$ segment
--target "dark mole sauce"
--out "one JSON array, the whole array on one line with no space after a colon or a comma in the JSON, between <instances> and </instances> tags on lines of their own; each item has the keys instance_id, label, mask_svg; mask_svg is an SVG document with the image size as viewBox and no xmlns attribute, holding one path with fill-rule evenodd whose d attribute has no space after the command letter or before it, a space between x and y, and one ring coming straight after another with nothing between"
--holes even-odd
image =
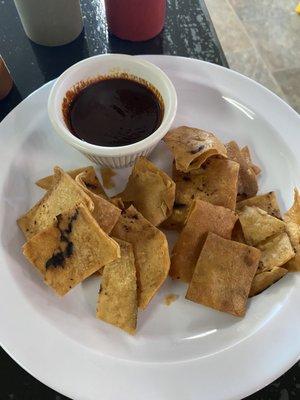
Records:
<instances>
[{"instance_id":1,"label":"dark mole sauce","mask_svg":"<svg viewBox=\"0 0 300 400\"><path fill-rule=\"evenodd\" d=\"M73 134L80 139L92 144L104 146L121 146L133 144L151 135L160 126L163 116L163 107L162 103L155 92L145 84L126 78L107 78L92 83L78 92L69 105L67 121L70 129Z\"/></svg>"}]
</instances>

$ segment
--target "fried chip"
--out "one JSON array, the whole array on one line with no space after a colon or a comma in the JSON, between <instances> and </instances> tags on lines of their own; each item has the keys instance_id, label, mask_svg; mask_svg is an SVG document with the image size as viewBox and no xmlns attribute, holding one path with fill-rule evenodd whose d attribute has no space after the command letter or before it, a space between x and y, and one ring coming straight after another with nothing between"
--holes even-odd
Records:
<instances>
[{"instance_id":1,"label":"fried chip","mask_svg":"<svg viewBox=\"0 0 300 400\"><path fill-rule=\"evenodd\" d=\"M159 225L171 215L175 197L175 184L167 174L158 168L144 157L139 157L137 160L129 177L127 185L124 191L116 197L121 197L126 207L130 206L132 204L150 222L155 226Z\"/></svg>"},{"instance_id":2,"label":"fried chip","mask_svg":"<svg viewBox=\"0 0 300 400\"><path fill-rule=\"evenodd\" d=\"M190 282L198 259L200 254L208 232L212 232L227 239L230 239L233 228L238 218L234 212L221 206L216 206L200 200L195 200L191 206L187 221L176 242L172 252L170 274L174 279L180 279L185 282Z\"/></svg>"},{"instance_id":3,"label":"fried chip","mask_svg":"<svg viewBox=\"0 0 300 400\"><path fill-rule=\"evenodd\" d=\"M112 179L116 174L111 168L107 167L102 167L100 171L101 173L103 184L104 188L109 189L111 189L115 187L115 185Z\"/></svg>"},{"instance_id":4,"label":"fried chip","mask_svg":"<svg viewBox=\"0 0 300 400\"><path fill-rule=\"evenodd\" d=\"M254 246L270 237L281 233L285 231L285 223L281 220L270 215L266 212L257 207L251 207L245 206L239 213L239 218L243 231L245 239L247 244Z\"/></svg>"},{"instance_id":5,"label":"fried chip","mask_svg":"<svg viewBox=\"0 0 300 400\"><path fill-rule=\"evenodd\" d=\"M176 185L175 204L179 204L185 206L189 206L194 199L200 199L211 203L212 204L222 206L234 210L236 205L237 185L239 167L237 163L226 159L211 158L200 169L187 173L182 173L176 170L173 170L173 179Z\"/></svg>"},{"instance_id":6,"label":"fried chip","mask_svg":"<svg viewBox=\"0 0 300 400\"><path fill-rule=\"evenodd\" d=\"M82 173L85 173L84 177L85 181L84 182L88 189L94 193L103 197L107 197L101 184L97 177L95 170L93 166L87 166L89 167L80 168L72 170L66 171L66 172L71 178L75 180L76 176ZM36 185L46 190L50 190L54 183L54 174L41 179L36 182Z\"/></svg>"},{"instance_id":7,"label":"fried chip","mask_svg":"<svg viewBox=\"0 0 300 400\"><path fill-rule=\"evenodd\" d=\"M113 204L102 197L92 192L89 187L86 183L86 172L84 171L76 176L75 180L83 189L89 196L93 202L94 206L94 209L92 213L93 216L100 226L106 233L110 233L117 222L121 213L121 210Z\"/></svg>"},{"instance_id":8,"label":"fried chip","mask_svg":"<svg viewBox=\"0 0 300 400\"><path fill-rule=\"evenodd\" d=\"M99 319L116 326L133 335L136 331L138 307L137 304L137 288L135 263L132 244L116 239L121 251L121 258L111 262L104 267L101 285L99 294L96 314Z\"/></svg>"},{"instance_id":9,"label":"fried chip","mask_svg":"<svg viewBox=\"0 0 300 400\"><path fill-rule=\"evenodd\" d=\"M231 238L232 240L237 242L246 244L246 243L242 228L239 220L238 219L232 231L232 235Z\"/></svg>"},{"instance_id":10,"label":"fried chip","mask_svg":"<svg viewBox=\"0 0 300 400\"><path fill-rule=\"evenodd\" d=\"M16 221L24 234L27 240L42 230L52 225L57 215L72 208L81 203L85 204L91 212L94 208L93 202L84 191L72 178L59 167L54 167L54 183L51 190L47 192L41 200L30 210Z\"/></svg>"},{"instance_id":11,"label":"fried chip","mask_svg":"<svg viewBox=\"0 0 300 400\"><path fill-rule=\"evenodd\" d=\"M294 191L294 202L292 206L284 215L284 220L286 223L286 228L292 244L295 251L295 257L286 264L285 267L289 271L300 271L300 195L299 190L295 188Z\"/></svg>"},{"instance_id":12,"label":"fried chip","mask_svg":"<svg viewBox=\"0 0 300 400\"><path fill-rule=\"evenodd\" d=\"M271 192L261 195L258 195L239 202L236 205L236 210L239 211L245 206L255 206L265 211L270 215L277 218L281 219L281 214L277 200L275 192L271 191Z\"/></svg>"},{"instance_id":13,"label":"fried chip","mask_svg":"<svg viewBox=\"0 0 300 400\"><path fill-rule=\"evenodd\" d=\"M232 141L225 145L227 153L229 159L238 163L240 167L239 169L238 190L238 194L246 198L250 197L255 196L258 190L258 186L256 176L253 170L241 153L240 149L236 142Z\"/></svg>"},{"instance_id":14,"label":"fried chip","mask_svg":"<svg viewBox=\"0 0 300 400\"><path fill-rule=\"evenodd\" d=\"M160 227L161 228L168 230L174 230L181 231L181 230L184 226L188 214L189 206L183 205L178 203L174 203L173 209L171 214L170 217L161 224Z\"/></svg>"},{"instance_id":15,"label":"fried chip","mask_svg":"<svg viewBox=\"0 0 300 400\"><path fill-rule=\"evenodd\" d=\"M250 151L247 145L244 147L240 149L242 155L248 164L255 174L255 175L259 175L261 172L261 168L253 163L251 157Z\"/></svg>"},{"instance_id":16,"label":"fried chip","mask_svg":"<svg viewBox=\"0 0 300 400\"><path fill-rule=\"evenodd\" d=\"M116 259L120 256L120 252L119 245L107 235L102 230L84 205L80 204L71 210L58 215L52 225L41 231L31 238L23 247L23 253L28 260L40 271L44 278L45 283L51 287L60 295L64 295L71 289L103 266Z\"/></svg>"},{"instance_id":17,"label":"fried chip","mask_svg":"<svg viewBox=\"0 0 300 400\"><path fill-rule=\"evenodd\" d=\"M261 273L256 274L254 278L252 283L251 288L249 295L249 297L252 297L260 293L279 280L288 272L287 269L279 267L274 267L273 269L261 272Z\"/></svg>"},{"instance_id":18,"label":"fried chip","mask_svg":"<svg viewBox=\"0 0 300 400\"><path fill-rule=\"evenodd\" d=\"M200 129L183 126L170 130L163 139L175 157L176 169L183 172L188 172L194 169L198 169L210 156L220 156L226 158L226 150L224 145L211 133Z\"/></svg>"},{"instance_id":19,"label":"fried chip","mask_svg":"<svg viewBox=\"0 0 300 400\"><path fill-rule=\"evenodd\" d=\"M246 309L246 305L252 281L258 266L260 256L260 252L258 249L236 242L225 239L212 233L209 233L195 268L193 276L187 291L186 298L190 300L218 310L230 313L237 316L244 316Z\"/></svg>"},{"instance_id":20,"label":"fried chip","mask_svg":"<svg viewBox=\"0 0 300 400\"><path fill-rule=\"evenodd\" d=\"M112 235L117 238L124 240L132 244L134 253L137 271L138 295L138 304L141 309L145 309L148 304L165 280L168 274L170 266L170 260L167 240L164 234L147 220L131 205L127 210L122 212L120 219L112 231Z\"/></svg>"},{"instance_id":21,"label":"fried chip","mask_svg":"<svg viewBox=\"0 0 300 400\"><path fill-rule=\"evenodd\" d=\"M262 251L261 258L259 268L260 271L270 270L275 267L279 267L283 265L293 258L295 254L289 238L286 232L284 232L274 237L274 236L268 239L264 242L257 245L257 247Z\"/></svg>"}]
</instances>

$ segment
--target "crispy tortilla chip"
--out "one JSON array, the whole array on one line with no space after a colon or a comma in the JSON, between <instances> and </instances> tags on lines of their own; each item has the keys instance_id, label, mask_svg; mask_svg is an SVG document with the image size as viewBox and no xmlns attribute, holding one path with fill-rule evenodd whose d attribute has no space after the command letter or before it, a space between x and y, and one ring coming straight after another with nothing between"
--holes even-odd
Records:
<instances>
[{"instance_id":1,"label":"crispy tortilla chip","mask_svg":"<svg viewBox=\"0 0 300 400\"><path fill-rule=\"evenodd\" d=\"M121 198L119 197L114 197L110 199L110 202L120 209L123 210L126 208Z\"/></svg>"},{"instance_id":2,"label":"crispy tortilla chip","mask_svg":"<svg viewBox=\"0 0 300 400\"><path fill-rule=\"evenodd\" d=\"M271 192L261 195L258 195L239 202L236 205L236 210L239 211L245 206L255 206L265 211L270 215L277 218L281 219L281 214L277 200L275 192L271 191Z\"/></svg>"},{"instance_id":3,"label":"crispy tortilla chip","mask_svg":"<svg viewBox=\"0 0 300 400\"><path fill-rule=\"evenodd\" d=\"M120 256L120 249L117 243L104 233L85 206L81 204L70 210L61 214L56 217L53 226L47 228L41 231L31 238L23 247L23 253L28 260L40 271L44 278L44 281L60 295L64 295L71 289L103 266L114 260Z\"/></svg>"},{"instance_id":4,"label":"crispy tortilla chip","mask_svg":"<svg viewBox=\"0 0 300 400\"><path fill-rule=\"evenodd\" d=\"M81 172L83 173L78 174L75 180L83 189L89 196L93 202L94 206L94 209L92 213L93 216L100 226L106 233L110 233L117 222L121 213L121 210L110 202L98 195L93 193L86 184L86 172Z\"/></svg>"},{"instance_id":5,"label":"crispy tortilla chip","mask_svg":"<svg viewBox=\"0 0 300 400\"><path fill-rule=\"evenodd\" d=\"M99 294L97 308L97 318L120 328L133 335L136 331L138 307L137 304L137 288L135 263L132 244L116 239L120 247L122 257L108 264L104 267L100 291Z\"/></svg>"},{"instance_id":6,"label":"crispy tortilla chip","mask_svg":"<svg viewBox=\"0 0 300 400\"><path fill-rule=\"evenodd\" d=\"M254 296L260 293L279 280L288 272L286 269L279 267L274 267L273 269L261 272L261 273L256 274L253 280L250 291L249 296L250 297Z\"/></svg>"},{"instance_id":7,"label":"crispy tortilla chip","mask_svg":"<svg viewBox=\"0 0 300 400\"><path fill-rule=\"evenodd\" d=\"M170 216L172 211L175 197L175 184L167 174L158 168L144 157L139 157L134 166L126 187L124 191L116 197L121 197L126 207L127 207L133 204L138 211L156 227Z\"/></svg>"},{"instance_id":8,"label":"crispy tortilla chip","mask_svg":"<svg viewBox=\"0 0 300 400\"><path fill-rule=\"evenodd\" d=\"M248 146L244 146L246 147L241 148L241 151L240 149L242 155L248 164L255 174L255 175L259 175L261 172L261 168L253 163L251 158L251 154L249 149Z\"/></svg>"},{"instance_id":9,"label":"crispy tortilla chip","mask_svg":"<svg viewBox=\"0 0 300 400\"><path fill-rule=\"evenodd\" d=\"M132 244L134 253L137 271L138 293L138 304L141 309L145 309L152 298L165 280L168 274L170 266L170 260L167 240L164 234L147 220L132 205L125 211L123 211L119 220L112 232L113 236L126 241Z\"/></svg>"},{"instance_id":10,"label":"crispy tortilla chip","mask_svg":"<svg viewBox=\"0 0 300 400\"><path fill-rule=\"evenodd\" d=\"M275 267L279 267L283 265L293 258L295 254L289 238L286 232L284 232L276 236L269 238L264 242L257 245L257 247L262 251L261 258L259 268L260 271L270 270Z\"/></svg>"},{"instance_id":11,"label":"crispy tortilla chip","mask_svg":"<svg viewBox=\"0 0 300 400\"><path fill-rule=\"evenodd\" d=\"M227 150L227 154L229 159L238 163L240 167L239 169L238 190L238 194L243 196L247 198L250 197L255 196L258 190L258 186L256 176L251 167L247 162L241 153L240 149L236 142L232 141L225 145Z\"/></svg>"},{"instance_id":12,"label":"crispy tortilla chip","mask_svg":"<svg viewBox=\"0 0 300 400\"><path fill-rule=\"evenodd\" d=\"M300 194L298 189L294 189L294 202L292 206L284 215L284 220L286 223L286 228L292 244L295 251L295 257L286 264L284 267L290 271L300 271Z\"/></svg>"},{"instance_id":13,"label":"crispy tortilla chip","mask_svg":"<svg viewBox=\"0 0 300 400\"><path fill-rule=\"evenodd\" d=\"M200 129L182 126L169 131L163 139L175 157L176 169L183 172L188 172L194 169L198 169L210 156L220 156L226 158L226 150L224 145L211 133Z\"/></svg>"},{"instance_id":14,"label":"crispy tortilla chip","mask_svg":"<svg viewBox=\"0 0 300 400\"><path fill-rule=\"evenodd\" d=\"M173 209L171 214L170 217L161 224L160 227L161 228L168 230L174 230L181 231L185 224L186 220L188 214L189 206L183 205L178 203L174 203Z\"/></svg>"},{"instance_id":15,"label":"crispy tortilla chip","mask_svg":"<svg viewBox=\"0 0 300 400\"><path fill-rule=\"evenodd\" d=\"M258 266L260 255L260 250L240 243L228 240L212 233L209 233L195 268L193 276L187 291L186 298L193 301L213 308L222 311L230 313L237 316L244 316L246 309L246 305L252 281Z\"/></svg>"},{"instance_id":16,"label":"crispy tortilla chip","mask_svg":"<svg viewBox=\"0 0 300 400\"><path fill-rule=\"evenodd\" d=\"M103 184L104 188L109 189L111 189L115 187L115 185L112 179L116 174L111 168L107 167L102 167L100 171L101 173Z\"/></svg>"},{"instance_id":17,"label":"crispy tortilla chip","mask_svg":"<svg viewBox=\"0 0 300 400\"><path fill-rule=\"evenodd\" d=\"M237 183L239 167L238 164L232 161L224 159L211 158L200 168L197 171L193 171L189 173L182 173L176 170L173 170L173 178L176 184L175 205L177 204L189 206L194 199L200 199L211 203L212 204L235 210L237 190Z\"/></svg>"},{"instance_id":18,"label":"crispy tortilla chip","mask_svg":"<svg viewBox=\"0 0 300 400\"><path fill-rule=\"evenodd\" d=\"M76 176L81 173L85 172L85 183L89 190L96 194L100 195L104 197L107 197L101 184L96 175L95 170L93 166L87 166L89 167L80 168L72 170L66 171L66 172L71 178L75 180ZM52 188L54 181L54 174L41 179L36 182L36 185L46 190L50 190Z\"/></svg>"},{"instance_id":19,"label":"crispy tortilla chip","mask_svg":"<svg viewBox=\"0 0 300 400\"><path fill-rule=\"evenodd\" d=\"M54 167L54 183L51 190L47 192L41 200L30 210L23 216L19 218L17 222L20 228L23 232L27 240L45 228L52 225L57 215L63 212L73 208L79 204L82 203L86 205L91 212L95 208L91 199L75 181L66 173L58 167Z\"/></svg>"},{"instance_id":20,"label":"crispy tortilla chip","mask_svg":"<svg viewBox=\"0 0 300 400\"><path fill-rule=\"evenodd\" d=\"M212 232L221 236L227 239L230 239L232 230L238 218L236 214L232 211L223 207L213 205L209 203L200 200L196 200L192 205L185 225L179 237L176 242L172 252L170 274L174 279L180 279L185 282L190 282L198 259L200 254L208 232Z\"/></svg>"},{"instance_id":21,"label":"crispy tortilla chip","mask_svg":"<svg viewBox=\"0 0 300 400\"><path fill-rule=\"evenodd\" d=\"M281 220L270 215L266 212L257 207L251 207L245 206L239 213L239 218L243 231L245 239L247 244L254 246L270 237L281 233L285 231L285 223Z\"/></svg>"}]
</instances>

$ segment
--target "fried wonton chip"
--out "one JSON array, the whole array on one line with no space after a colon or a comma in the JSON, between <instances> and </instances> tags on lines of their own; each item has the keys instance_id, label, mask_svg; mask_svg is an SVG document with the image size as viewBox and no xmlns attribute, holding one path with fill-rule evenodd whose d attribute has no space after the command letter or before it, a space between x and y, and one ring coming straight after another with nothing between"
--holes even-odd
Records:
<instances>
[{"instance_id":1,"label":"fried wonton chip","mask_svg":"<svg viewBox=\"0 0 300 400\"><path fill-rule=\"evenodd\" d=\"M115 187L115 185L112 179L116 174L111 168L107 167L102 167L100 171L101 173L103 184L104 188L109 189L111 189Z\"/></svg>"},{"instance_id":2,"label":"fried wonton chip","mask_svg":"<svg viewBox=\"0 0 300 400\"><path fill-rule=\"evenodd\" d=\"M82 173L85 173L84 177L85 181L84 182L87 188L94 193L103 197L107 197L101 184L97 177L95 170L93 166L87 166L89 167L80 168L72 170L66 171L66 172L71 178L75 180L76 176ZM54 183L54 174L41 179L36 182L36 185L46 190L50 190Z\"/></svg>"},{"instance_id":3,"label":"fried wonton chip","mask_svg":"<svg viewBox=\"0 0 300 400\"><path fill-rule=\"evenodd\" d=\"M274 236L259 244L256 246L262 251L261 258L259 268L260 271L270 270L276 267L280 267L286 263L295 256L295 254L289 238L286 232L284 232L276 236Z\"/></svg>"},{"instance_id":4,"label":"fried wonton chip","mask_svg":"<svg viewBox=\"0 0 300 400\"><path fill-rule=\"evenodd\" d=\"M300 271L300 194L298 189L294 189L294 202L292 206L284 215L284 220L286 223L286 228L292 244L295 251L295 257L284 266L290 271Z\"/></svg>"},{"instance_id":5,"label":"fried wonton chip","mask_svg":"<svg viewBox=\"0 0 300 400\"><path fill-rule=\"evenodd\" d=\"M241 148L241 153L244 158L255 174L255 175L259 175L261 172L261 168L253 163L251 158L251 154L249 149L248 146L244 146L246 147Z\"/></svg>"},{"instance_id":6,"label":"fried wonton chip","mask_svg":"<svg viewBox=\"0 0 300 400\"><path fill-rule=\"evenodd\" d=\"M41 231L31 238L23 247L23 253L28 260L40 271L44 278L45 283L51 287L60 295L64 295L71 289L103 266L116 259L120 256L120 252L119 245L107 235L104 232L99 226L85 206L81 204L70 210L58 215L53 223L53 225Z\"/></svg>"},{"instance_id":7,"label":"fried wonton chip","mask_svg":"<svg viewBox=\"0 0 300 400\"><path fill-rule=\"evenodd\" d=\"M102 197L98 195L93 193L89 188L86 183L86 172L82 172L76 176L75 180L83 189L89 196L93 202L94 206L94 209L92 213L93 216L100 226L105 232L109 234L117 222L121 213L121 210L113 204Z\"/></svg>"},{"instance_id":8,"label":"fried wonton chip","mask_svg":"<svg viewBox=\"0 0 300 400\"><path fill-rule=\"evenodd\" d=\"M238 163L240 167L239 169L238 190L239 195L246 198L250 197L255 196L258 190L258 187L256 175L251 167L241 153L240 149L236 142L232 141L226 144L227 154L229 159Z\"/></svg>"},{"instance_id":9,"label":"fried wonton chip","mask_svg":"<svg viewBox=\"0 0 300 400\"><path fill-rule=\"evenodd\" d=\"M132 244L116 239L120 247L122 257L106 265L103 269L102 281L98 299L97 310L97 318L120 328L131 334L135 333L137 322L137 314L138 310L137 301L137 288L135 263Z\"/></svg>"},{"instance_id":10,"label":"fried wonton chip","mask_svg":"<svg viewBox=\"0 0 300 400\"><path fill-rule=\"evenodd\" d=\"M176 230L181 231L181 230L184 226L188 214L189 206L177 203L174 203L172 213L168 219L163 222L159 227L168 230Z\"/></svg>"},{"instance_id":11,"label":"fried wonton chip","mask_svg":"<svg viewBox=\"0 0 300 400\"><path fill-rule=\"evenodd\" d=\"M198 199L191 206L187 221L176 242L172 252L170 274L174 279L180 279L185 282L190 282L198 259L200 254L208 232L212 232L227 239L230 239L232 230L238 218L236 214L232 211L223 207L213 205Z\"/></svg>"},{"instance_id":12,"label":"fried wonton chip","mask_svg":"<svg viewBox=\"0 0 300 400\"><path fill-rule=\"evenodd\" d=\"M247 244L254 246L270 237L281 233L285 231L285 223L281 220L270 215L266 212L257 207L251 207L245 206L239 213L239 218L243 231L245 239Z\"/></svg>"},{"instance_id":13,"label":"fried wonton chip","mask_svg":"<svg viewBox=\"0 0 300 400\"><path fill-rule=\"evenodd\" d=\"M239 202L236 205L236 210L239 211L245 206L255 206L265 211L270 215L277 218L281 219L281 214L277 200L275 192L271 191L271 192L261 195L258 195Z\"/></svg>"},{"instance_id":14,"label":"fried wonton chip","mask_svg":"<svg viewBox=\"0 0 300 400\"><path fill-rule=\"evenodd\" d=\"M231 239L234 241L246 244L246 243L242 228L239 220L238 219L232 231L232 234Z\"/></svg>"},{"instance_id":15,"label":"fried wonton chip","mask_svg":"<svg viewBox=\"0 0 300 400\"><path fill-rule=\"evenodd\" d=\"M173 178L176 184L175 204L188 205L195 199L200 199L211 203L212 204L235 210L237 190L237 183L239 167L237 163L224 159L212 158L196 171L193 171L189 173L182 173L176 170L173 170Z\"/></svg>"},{"instance_id":16,"label":"fried wonton chip","mask_svg":"<svg viewBox=\"0 0 300 400\"><path fill-rule=\"evenodd\" d=\"M167 240L164 234L147 220L132 205L125 211L123 211L119 220L112 232L113 236L126 241L132 244L134 253L137 271L138 293L138 304L141 309L145 309L148 304L165 280L168 274L170 266L170 260Z\"/></svg>"},{"instance_id":17,"label":"fried wonton chip","mask_svg":"<svg viewBox=\"0 0 300 400\"><path fill-rule=\"evenodd\" d=\"M93 202L84 191L72 178L59 167L54 167L54 183L51 190L47 192L41 200L30 210L23 216L19 218L17 222L20 228L23 232L27 240L37 233L49 226L52 225L57 215L72 208L81 203L85 204L91 212L94 208Z\"/></svg>"},{"instance_id":18,"label":"fried wonton chip","mask_svg":"<svg viewBox=\"0 0 300 400\"><path fill-rule=\"evenodd\" d=\"M163 139L175 157L176 169L183 172L188 172L194 169L198 169L209 157L216 156L227 157L225 146L211 133L200 129L183 126L169 131Z\"/></svg>"},{"instance_id":19,"label":"fried wonton chip","mask_svg":"<svg viewBox=\"0 0 300 400\"><path fill-rule=\"evenodd\" d=\"M133 204L138 211L156 227L170 216L172 211L175 197L175 184L167 174L158 168L144 157L137 158L137 160L129 177L127 185L124 191L116 196L121 197L126 207Z\"/></svg>"},{"instance_id":20,"label":"fried wonton chip","mask_svg":"<svg viewBox=\"0 0 300 400\"><path fill-rule=\"evenodd\" d=\"M257 295L282 278L288 271L287 269L279 267L274 267L273 269L261 272L261 273L256 274L253 280L250 291L249 296L250 297Z\"/></svg>"},{"instance_id":21,"label":"fried wonton chip","mask_svg":"<svg viewBox=\"0 0 300 400\"><path fill-rule=\"evenodd\" d=\"M218 310L230 313L237 316L244 316L246 309L246 305L252 281L258 266L260 256L260 252L258 249L236 242L225 239L212 233L209 233L195 268L193 276L187 291L186 298L197 303L203 304Z\"/></svg>"}]
</instances>

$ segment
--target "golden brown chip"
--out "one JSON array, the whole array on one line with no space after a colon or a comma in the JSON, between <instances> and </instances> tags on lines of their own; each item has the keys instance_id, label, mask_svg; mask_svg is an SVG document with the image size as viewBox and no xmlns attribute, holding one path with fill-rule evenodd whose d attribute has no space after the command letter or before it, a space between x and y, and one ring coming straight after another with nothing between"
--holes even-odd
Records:
<instances>
[{"instance_id":1,"label":"golden brown chip","mask_svg":"<svg viewBox=\"0 0 300 400\"><path fill-rule=\"evenodd\" d=\"M127 207L133 204L138 211L156 227L170 216L172 211L175 197L175 184L167 174L158 168L144 157L139 157L134 166L126 187L124 191L116 197L121 197L126 207Z\"/></svg>"},{"instance_id":2,"label":"golden brown chip","mask_svg":"<svg viewBox=\"0 0 300 400\"><path fill-rule=\"evenodd\" d=\"M239 220L238 220L235 225L233 229L231 239L234 241L246 244L246 243L242 228Z\"/></svg>"},{"instance_id":3,"label":"golden brown chip","mask_svg":"<svg viewBox=\"0 0 300 400\"><path fill-rule=\"evenodd\" d=\"M121 251L121 258L111 262L104 267L101 285L98 299L97 310L97 318L120 328L131 334L135 334L137 322L137 313L138 309L137 302L137 287L135 263L132 244L116 239Z\"/></svg>"},{"instance_id":4,"label":"golden brown chip","mask_svg":"<svg viewBox=\"0 0 300 400\"><path fill-rule=\"evenodd\" d=\"M163 139L175 157L176 169L183 172L188 172L194 169L198 169L210 156L217 156L226 157L226 150L224 145L211 133L200 129L182 126L169 131Z\"/></svg>"},{"instance_id":5,"label":"golden brown chip","mask_svg":"<svg viewBox=\"0 0 300 400\"><path fill-rule=\"evenodd\" d=\"M237 316L244 316L246 309L246 305L252 281L258 266L260 256L260 252L258 249L236 242L225 239L212 233L209 233L195 268L193 276L187 291L186 298L197 303L203 304L218 310L230 313Z\"/></svg>"},{"instance_id":6,"label":"golden brown chip","mask_svg":"<svg viewBox=\"0 0 300 400\"><path fill-rule=\"evenodd\" d=\"M213 205L209 203L200 200L196 200L192 205L185 225L176 242L172 252L170 274L174 279L180 279L185 282L190 282L198 259L200 254L208 232L212 232L221 236L227 239L231 238L232 230L238 218L236 214L232 211L223 207Z\"/></svg>"},{"instance_id":7,"label":"golden brown chip","mask_svg":"<svg viewBox=\"0 0 300 400\"><path fill-rule=\"evenodd\" d=\"M254 296L260 293L283 277L288 271L286 269L279 267L274 267L273 269L261 272L261 273L256 274L253 280L250 291L249 296L250 297Z\"/></svg>"},{"instance_id":8,"label":"golden brown chip","mask_svg":"<svg viewBox=\"0 0 300 400\"><path fill-rule=\"evenodd\" d=\"M66 173L58 167L54 167L54 183L51 190L47 192L41 200L30 210L23 216L19 218L17 222L20 228L23 232L27 240L37 233L49 226L51 226L57 215L68 210L73 208L79 204L82 203L86 205L91 212L95 208L91 199L75 181Z\"/></svg>"},{"instance_id":9,"label":"golden brown chip","mask_svg":"<svg viewBox=\"0 0 300 400\"><path fill-rule=\"evenodd\" d=\"M55 219L53 226L47 228L41 231L31 238L23 247L23 253L28 260L40 271L44 278L44 281L60 295L64 295L72 288L102 267L120 256L120 252L119 245L107 235L102 230L84 205L79 205L72 209L58 215Z\"/></svg>"},{"instance_id":10,"label":"golden brown chip","mask_svg":"<svg viewBox=\"0 0 300 400\"><path fill-rule=\"evenodd\" d=\"M237 190L237 184L239 167L237 163L226 159L210 158L200 169L186 173L182 173L174 169L173 172L173 178L176 184L175 205L189 206L194 199L200 199L211 203L212 204L235 210Z\"/></svg>"},{"instance_id":11,"label":"golden brown chip","mask_svg":"<svg viewBox=\"0 0 300 400\"><path fill-rule=\"evenodd\" d=\"M115 185L112 179L116 174L111 168L107 167L102 167L100 171L101 173L103 184L104 188L109 189L111 189L115 187Z\"/></svg>"},{"instance_id":12,"label":"golden brown chip","mask_svg":"<svg viewBox=\"0 0 300 400\"><path fill-rule=\"evenodd\" d=\"M261 172L261 170L259 166L255 165L252 161L250 151L248 147L249 146L244 146L246 147L241 148L241 153L244 158L248 164L255 174L255 175L259 175Z\"/></svg>"},{"instance_id":13,"label":"golden brown chip","mask_svg":"<svg viewBox=\"0 0 300 400\"><path fill-rule=\"evenodd\" d=\"M245 206L239 213L239 218L243 231L245 239L247 244L254 246L270 237L281 233L285 231L285 223L281 220L270 215L266 212L257 207L251 207Z\"/></svg>"},{"instance_id":14,"label":"golden brown chip","mask_svg":"<svg viewBox=\"0 0 300 400\"><path fill-rule=\"evenodd\" d=\"M168 306L169 306L179 298L179 295L175 294L169 294L164 297L164 304Z\"/></svg>"},{"instance_id":15,"label":"golden brown chip","mask_svg":"<svg viewBox=\"0 0 300 400\"><path fill-rule=\"evenodd\" d=\"M110 202L122 210L126 208L121 198L119 197L114 197L110 199Z\"/></svg>"},{"instance_id":16,"label":"golden brown chip","mask_svg":"<svg viewBox=\"0 0 300 400\"><path fill-rule=\"evenodd\" d=\"M112 232L113 236L126 241L132 244L134 253L137 271L138 293L138 304L140 308L145 309L148 304L165 280L168 274L170 266L170 260L167 240L164 234L147 220L132 205L125 211L123 211L119 220Z\"/></svg>"},{"instance_id":17,"label":"golden brown chip","mask_svg":"<svg viewBox=\"0 0 300 400\"><path fill-rule=\"evenodd\" d=\"M246 197L246 198L250 197L255 196L258 190L258 186L256 176L251 167L247 162L241 153L240 149L236 142L232 141L225 145L227 150L227 154L229 159L238 163L240 167L239 169L238 190L238 194Z\"/></svg>"},{"instance_id":18,"label":"golden brown chip","mask_svg":"<svg viewBox=\"0 0 300 400\"><path fill-rule=\"evenodd\" d=\"M168 230L174 230L181 231L181 230L184 226L188 214L189 206L183 205L178 203L174 203L173 209L171 214L170 217L161 224L160 227L161 228Z\"/></svg>"},{"instance_id":19,"label":"golden brown chip","mask_svg":"<svg viewBox=\"0 0 300 400\"><path fill-rule=\"evenodd\" d=\"M275 192L271 191L271 192L261 195L258 195L239 202L236 205L236 210L239 211L245 206L255 206L265 211L270 215L277 218L281 219L281 214L277 200Z\"/></svg>"},{"instance_id":20,"label":"golden brown chip","mask_svg":"<svg viewBox=\"0 0 300 400\"><path fill-rule=\"evenodd\" d=\"M93 216L100 226L106 233L110 233L117 222L121 213L121 210L110 202L103 198L103 197L93 193L89 188L89 187L86 183L86 172L81 172L83 173L78 174L75 180L83 189L89 196L93 202L94 206L94 209L92 213Z\"/></svg>"},{"instance_id":21,"label":"golden brown chip","mask_svg":"<svg viewBox=\"0 0 300 400\"><path fill-rule=\"evenodd\" d=\"M295 256L290 240L286 232L280 234L267 239L266 241L259 244L256 246L262 251L261 258L259 268L260 271L270 270L276 267L280 267L286 263Z\"/></svg>"},{"instance_id":22,"label":"golden brown chip","mask_svg":"<svg viewBox=\"0 0 300 400\"><path fill-rule=\"evenodd\" d=\"M104 190L96 175L95 170L93 166L85 167L67 171L66 172L71 178L75 180L76 176L81 173L85 172L84 179L85 177L85 183L89 190L96 194L106 197ZM50 190L52 188L54 181L54 174L41 179L36 182L36 185L46 190Z\"/></svg>"},{"instance_id":23,"label":"golden brown chip","mask_svg":"<svg viewBox=\"0 0 300 400\"><path fill-rule=\"evenodd\" d=\"M294 191L294 202L291 208L286 212L284 216L284 220L286 223L286 228L295 252L295 257L286 264L284 267L290 271L300 271L300 194L297 188Z\"/></svg>"}]
</instances>

